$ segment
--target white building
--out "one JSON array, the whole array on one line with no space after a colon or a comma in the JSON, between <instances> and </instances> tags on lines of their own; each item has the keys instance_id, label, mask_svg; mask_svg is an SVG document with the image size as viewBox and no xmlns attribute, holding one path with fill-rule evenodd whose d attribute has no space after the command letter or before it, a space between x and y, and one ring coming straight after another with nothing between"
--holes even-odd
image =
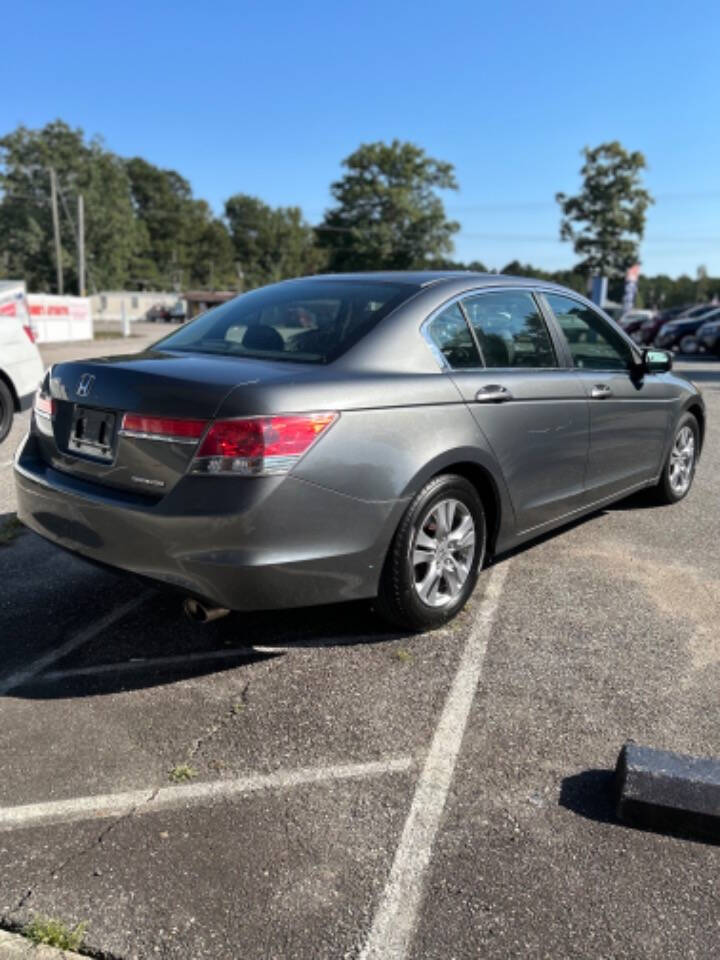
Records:
<instances>
[{"instance_id":1,"label":"white building","mask_svg":"<svg viewBox=\"0 0 720 960\"><path fill-rule=\"evenodd\" d=\"M145 319L149 310L155 306L170 308L178 302L179 295L173 292L155 291L103 291L98 294L93 295L90 299L92 306L93 316L96 321L121 321L123 317L123 306L126 318L131 322Z\"/></svg>"}]
</instances>

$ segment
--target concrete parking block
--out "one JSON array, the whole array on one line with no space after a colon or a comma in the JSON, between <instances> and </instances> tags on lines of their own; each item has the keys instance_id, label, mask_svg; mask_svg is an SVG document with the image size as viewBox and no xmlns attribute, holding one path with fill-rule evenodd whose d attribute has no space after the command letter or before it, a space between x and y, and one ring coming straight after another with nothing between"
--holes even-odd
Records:
<instances>
[{"instance_id":1,"label":"concrete parking block","mask_svg":"<svg viewBox=\"0 0 720 960\"><path fill-rule=\"evenodd\" d=\"M720 841L720 760L712 757L699 757L646 747L633 743L626 743L621 750L616 769L617 815L621 820L640 827L705 836Z\"/></svg>"}]
</instances>

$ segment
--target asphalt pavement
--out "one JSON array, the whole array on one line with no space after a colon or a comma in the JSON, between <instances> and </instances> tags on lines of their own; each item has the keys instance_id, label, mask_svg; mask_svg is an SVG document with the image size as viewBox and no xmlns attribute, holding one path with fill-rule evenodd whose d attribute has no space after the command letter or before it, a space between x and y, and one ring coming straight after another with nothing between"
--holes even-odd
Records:
<instances>
[{"instance_id":1,"label":"asphalt pavement","mask_svg":"<svg viewBox=\"0 0 720 960\"><path fill-rule=\"evenodd\" d=\"M389 632L366 604L228 617L200 628L182 619L178 598L85 564L24 531L0 549L0 927L17 930L38 914L87 925L84 950L112 960L144 958L436 960L487 958L715 958L720 937L718 845L631 829L615 822L611 771L624 740L693 753L719 755L720 618L720 362L677 363L705 392L710 426L692 494L678 506L659 508L638 497L613 506L521 550L484 573L468 608L449 628L415 637ZM0 518L15 507L7 462L24 426L21 420L0 455Z\"/></svg>"}]
</instances>

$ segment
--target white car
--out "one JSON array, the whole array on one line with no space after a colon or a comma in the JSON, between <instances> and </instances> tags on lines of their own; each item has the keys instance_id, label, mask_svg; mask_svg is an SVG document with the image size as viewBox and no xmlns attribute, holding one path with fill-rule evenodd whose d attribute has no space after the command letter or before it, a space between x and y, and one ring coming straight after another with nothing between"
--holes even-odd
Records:
<instances>
[{"instance_id":1,"label":"white car","mask_svg":"<svg viewBox=\"0 0 720 960\"><path fill-rule=\"evenodd\" d=\"M35 332L29 317L23 288L19 284L0 283L0 443L6 438L11 428L14 414L27 409L31 406L35 392L43 376L44 368L35 340Z\"/></svg>"}]
</instances>

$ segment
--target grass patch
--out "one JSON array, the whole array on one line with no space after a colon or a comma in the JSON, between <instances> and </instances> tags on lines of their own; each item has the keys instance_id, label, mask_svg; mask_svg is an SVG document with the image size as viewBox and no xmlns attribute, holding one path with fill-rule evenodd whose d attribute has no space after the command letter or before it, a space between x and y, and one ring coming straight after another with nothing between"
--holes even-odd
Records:
<instances>
[{"instance_id":1,"label":"grass patch","mask_svg":"<svg viewBox=\"0 0 720 960\"><path fill-rule=\"evenodd\" d=\"M413 654L405 648L400 648L394 651L394 655L396 659L403 663L407 663L412 662L413 658Z\"/></svg>"},{"instance_id":2,"label":"grass patch","mask_svg":"<svg viewBox=\"0 0 720 960\"><path fill-rule=\"evenodd\" d=\"M23 934L36 945L45 945L65 950L77 951L82 943L87 925L84 921L72 929L56 919L36 916L23 930Z\"/></svg>"},{"instance_id":3,"label":"grass patch","mask_svg":"<svg viewBox=\"0 0 720 960\"><path fill-rule=\"evenodd\" d=\"M12 514L4 520L0 522L0 545L7 545L14 541L25 528L16 515Z\"/></svg>"},{"instance_id":4,"label":"grass patch","mask_svg":"<svg viewBox=\"0 0 720 960\"><path fill-rule=\"evenodd\" d=\"M243 703L238 701L233 704L232 709L232 714L237 715L241 714L245 708Z\"/></svg>"},{"instance_id":5,"label":"grass patch","mask_svg":"<svg viewBox=\"0 0 720 960\"><path fill-rule=\"evenodd\" d=\"M95 340L104 340L127 339L137 338L137 334L131 334L126 338L123 337L123 333L119 331L95 331L93 338Z\"/></svg>"},{"instance_id":6,"label":"grass patch","mask_svg":"<svg viewBox=\"0 0 720 960\"><path fill-rule=\"evenodd\" d=\"M190 781L198 776L197 771L191 766L187 764L179 764L170 771L169 776L170 781L174 783L180 783Z\"/></svg>"}]
</instances>

